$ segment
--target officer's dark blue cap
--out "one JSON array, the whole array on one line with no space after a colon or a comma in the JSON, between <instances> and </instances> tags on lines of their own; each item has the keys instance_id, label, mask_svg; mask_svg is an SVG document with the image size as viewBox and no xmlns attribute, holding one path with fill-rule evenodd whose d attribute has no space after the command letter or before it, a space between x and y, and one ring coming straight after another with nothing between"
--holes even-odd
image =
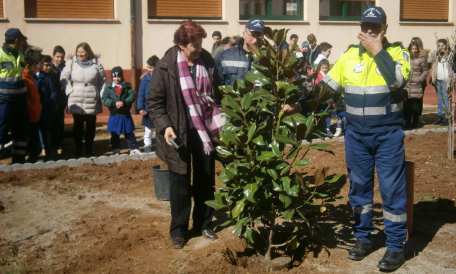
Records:
<instances>
[{"instance_id":1,"label":"officer's dark blue cap","mask_svg":"<svg viewBox=\"0 0 456 274\"><path fill-rule=\"evenodd\" d=\"M14 42L15 40L20 38L27 39L21 32L18 28L9 28L5 33L5 41L8 42Z\"/></svg>"},{"instance_id":2,"label":"officer's dark blue cap","mask_svg":"<svg viewBox=\"0 0 456 274\"><path fill-rule=\"evenodd\" d=\"M248 21L246 25L246 29L252 32L263 33L264 33L265 27L264 23L262 20L258 19L252 19Z\"/></svg>"},{"instance_id":3,"label":"officer's dark blue cap","mask_svg":"<svg viewBox=\"0 0 456 274\"><path fill-rule=\"evenodd\" d=\"M373 6L375 7L370 7L365 10L364 11L361 16L361 23L369 23L381 25L386 25L386 14L382 7Z\"/></svg>"}]
</instances>

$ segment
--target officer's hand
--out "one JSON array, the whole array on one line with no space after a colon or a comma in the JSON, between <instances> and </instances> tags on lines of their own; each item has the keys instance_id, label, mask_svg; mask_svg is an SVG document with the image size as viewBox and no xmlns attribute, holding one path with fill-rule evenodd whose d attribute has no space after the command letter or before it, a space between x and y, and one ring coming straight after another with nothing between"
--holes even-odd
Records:
<instances>
[{"instance_id":1,"label":"officer's hand","mask_svg":"<svg viewBox=\"0 0 456 274\"><path fill-rule=\"evenodd\" d=\"M176 137L176 135L172 127L169 127L165 129L164 138L166 142L168 145L172 145L171 142L172 139L173 141Z\"/></svg>"},{"instance_id":2,"label":"officer's hand","mask_svg":"<svg viewBox=\"0 0 456 274\"><path fill-rule=\"evenodd\" d=\"M362 46L370 53L374 56L375 56L381 51L383 47L382 43L384 36L385 32L381 31L376 37L374 37L368 34L369 33L360 32L357 37L360 41Z\"/></svg>"}]
</instances>

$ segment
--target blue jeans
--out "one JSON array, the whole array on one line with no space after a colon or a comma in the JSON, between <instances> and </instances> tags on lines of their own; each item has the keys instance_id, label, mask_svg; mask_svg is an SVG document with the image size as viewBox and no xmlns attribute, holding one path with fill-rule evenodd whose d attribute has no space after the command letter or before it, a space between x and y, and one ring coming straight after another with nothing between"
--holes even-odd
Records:
<instances>
[{"instance_id":1,"label":"blue jeans","mask_svg":"<svg viewBox=\"0 0 456 274\"><path fill-rule=\"evenodd\" d=\"M446 113L448 110L448 92L447 94L448 82L446 81L440 80L436 80L436 90L438 98L438 107L437 114L440 118L444 118L446 117Z\"/></svg>"}]
</instances>

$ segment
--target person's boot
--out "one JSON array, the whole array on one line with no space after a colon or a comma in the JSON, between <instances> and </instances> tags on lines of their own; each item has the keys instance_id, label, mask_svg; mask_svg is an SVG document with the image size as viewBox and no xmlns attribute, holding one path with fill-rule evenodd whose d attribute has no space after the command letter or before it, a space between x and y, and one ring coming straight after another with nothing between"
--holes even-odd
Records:
<instances>
[{"instance_id":1,"label":"person's boot","mask_svg":"<svg viewBox=\"0 0 456 274\"><path fill-rule=\"evenodd\" d=\"M373 245L372 243L358 240L353 248L349 250L348 258L352 260L359 261L363 259L373 251Z\"/></svg>"},{"instance_id":2,"label":"person's boot","mask_svg":"<svg viewBox=\"0 0 456 274\"><path fill-rule=\"evenodd\" d=\"M390 272L395 270L399 268L405 261L405 255L403 250L395 251L393 251L389 249L387 249L382 259L379 261L378 266L379 270L385 272Z\"/></svg>"}]
</instances>

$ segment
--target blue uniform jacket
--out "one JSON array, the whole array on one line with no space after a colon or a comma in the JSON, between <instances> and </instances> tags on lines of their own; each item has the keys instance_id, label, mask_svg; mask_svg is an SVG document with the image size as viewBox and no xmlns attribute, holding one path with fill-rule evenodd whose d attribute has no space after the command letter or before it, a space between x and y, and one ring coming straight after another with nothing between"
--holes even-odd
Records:
<instances>
[{"instance_id":1,"label":"blue uniform jacket","mask_svg":"<svg viewBox=\"0 0 456 274\"><path fill-rule=\"evenodd\" d=\"M146 101L148 94L149 88L148 88L150 83L152 79L152 74L148 73L141 79L140 83L136 105L138 111L142 110L146 110ZM143 125L149 128L153 128L153 124L151 120L148 115L144 116L143 115L142 121Z\"/></svg>"},{"instance_id":2,"label":"blue uniform jacket","mask_svg":"<svg viewBox=\"0 0 456 274\"><path fill-rule=\"evenodd\" d=\"M250 70L253 58L242 48L242 44L238 46L234 47L226 50L217 55L215 58L217 68L217 72L222 83L222 85L231 85L236 81L234 80L243 79L245 74Z\"/></svg>"}]
</instances>

